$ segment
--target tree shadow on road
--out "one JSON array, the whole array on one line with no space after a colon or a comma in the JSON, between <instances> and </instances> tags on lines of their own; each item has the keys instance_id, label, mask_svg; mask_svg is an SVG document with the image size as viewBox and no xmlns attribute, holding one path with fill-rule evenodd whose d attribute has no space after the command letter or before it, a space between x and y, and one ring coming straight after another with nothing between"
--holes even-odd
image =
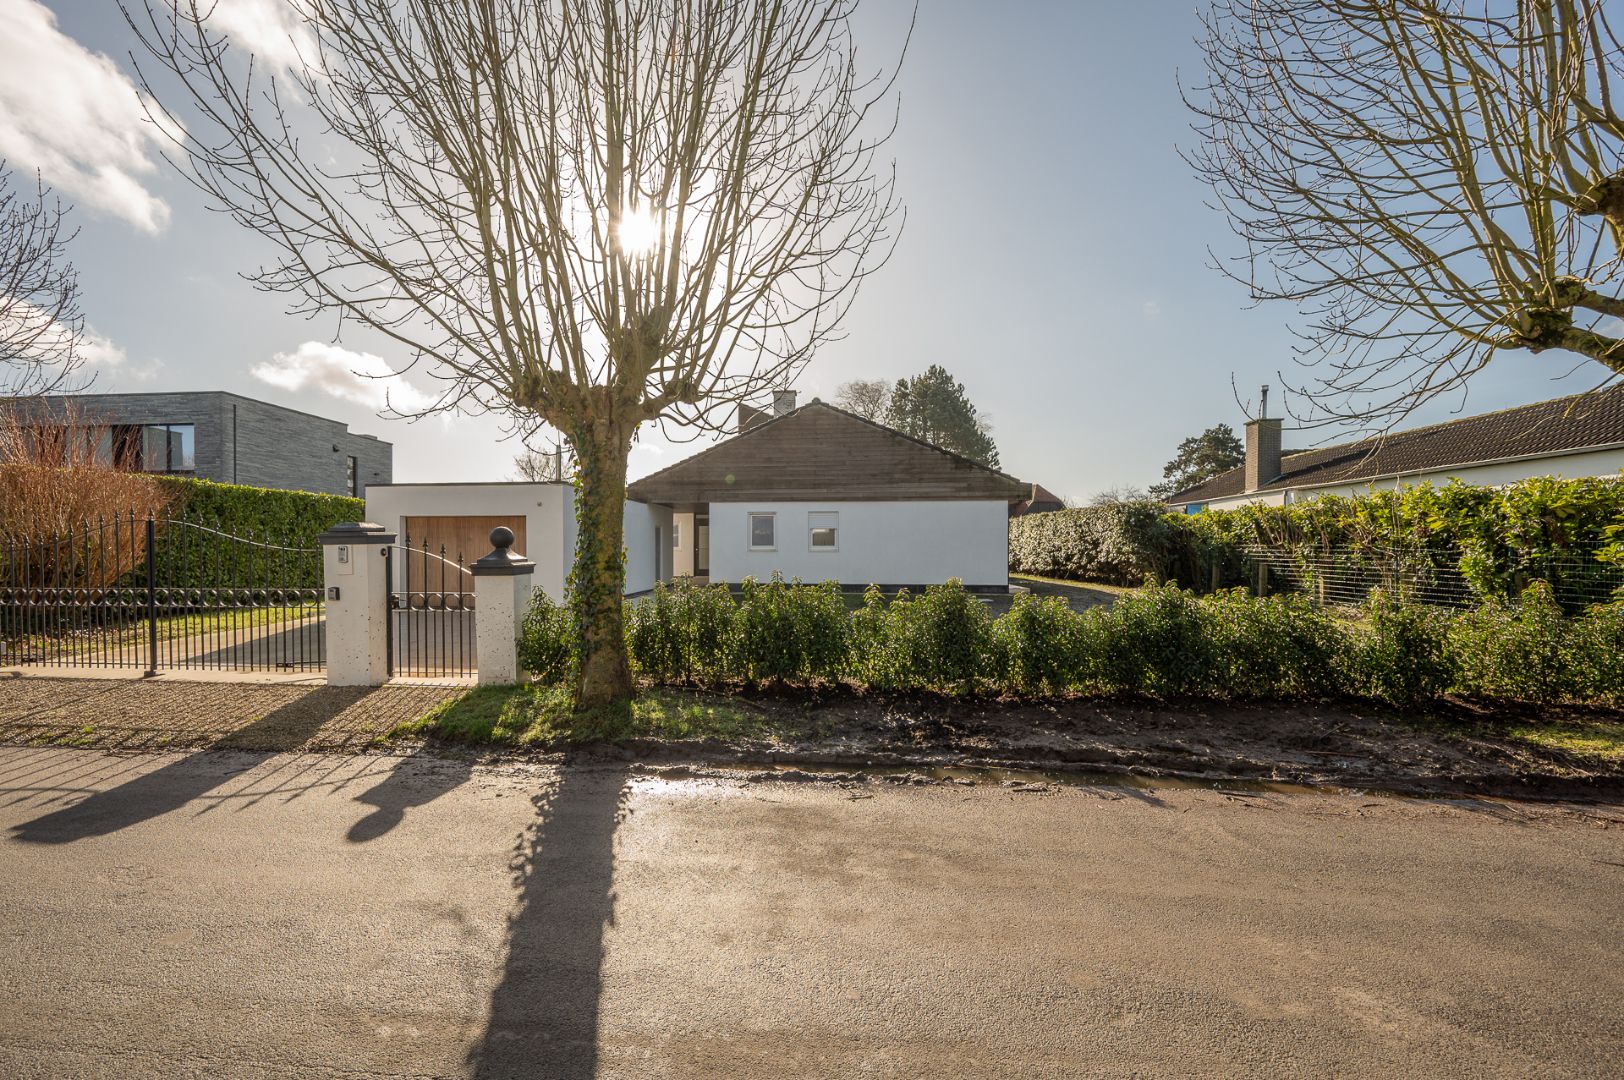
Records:
<instances>
[{"instance_id":1,"label":"tree shadow on road","mask_svg":"<svg viewBox=\"0 0 1624 1080\"><path fill-rule=\"evenodd\" d=\"M11 838L30 843L59 844L111 833L176 810L214 790L240 772L222 765L208 768L197 753L138 776L114 788L93 793L81 801L12 828ZM334 717L361 702L378 688L362 687L323 687L279 707L259 719L219 738L207 749L293 750L305 743Z\"/></svg>"},{"instance_id":2,"label":"tree shadow on road","mask_svg":"<svg viewBox=\"0 0 1624 1080\"><path fill-rule=\"evenodd\" d=\"M376 785L356 797L355 801L375 807L370 813L355 822L345 836L351 843L365 843L387 834L403 821L409 809L425 805L460 786L468 780L472 771L471 761L453 758L436 758L420 754L404 758Z\"/></svg>"},{"instance_id":3,"label":"tree shadow on road","mask_svg":"<svg viewBox=\"0 0 1624 1080\"><path fill-rule=\"evenodd\" d=\"M493 993L487 1031L467 1055L471 1075L479 1080L506 1078L588 1080L595 1076L605 928L614 921L614 837L625 811L626 775L623 770L564 769L553 787L535 797L536 820L519 839L512 865L519 900L508 926L506 963L501 981Z\"/></svg>"}]
</instances>

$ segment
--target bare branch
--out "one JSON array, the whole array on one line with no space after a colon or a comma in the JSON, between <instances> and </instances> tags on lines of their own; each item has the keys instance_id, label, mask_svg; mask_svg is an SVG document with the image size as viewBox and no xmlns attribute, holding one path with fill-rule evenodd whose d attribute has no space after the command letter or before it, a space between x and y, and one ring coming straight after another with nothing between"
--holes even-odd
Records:
<instances>
[{"instance_id":1,"label":"bare branch","mask_svg":"<svg viewBox=\"0 0 1624 1080\"><path fill-rule=\"evenodd\" d=\"M1220 0L1205 21L1206 78L1185 97L1197 115L1198 144L1186 154L1245 246L1243 256L1220 265L1258 300L1287 300L1298 310L1299 359L1315 373L1305 395L1309 422L1392 421L1433 396L1463 387L1501 349L1570 350L1624 374L1624 344L1607 317L1617 317L1624 242L1624 119L1616 110L1611 84L1624 56L1600 0L1493 0L1471 7L1463 0Z\"/></svg>"},{"instance_id":2,"label":"bare branch","mask_svg":"<svg viewBox=\"0 0 1624 1080\"><path fill-rule=\"evenodd\" d=\"M12 189L5 161L0 158L0 395L27 396L81 389L88 380L82 377L84 320L80 307L77 275L65 252L76 232L66 226L66 211L37 177L33 202Z\"/></svg>"}]
</instances>

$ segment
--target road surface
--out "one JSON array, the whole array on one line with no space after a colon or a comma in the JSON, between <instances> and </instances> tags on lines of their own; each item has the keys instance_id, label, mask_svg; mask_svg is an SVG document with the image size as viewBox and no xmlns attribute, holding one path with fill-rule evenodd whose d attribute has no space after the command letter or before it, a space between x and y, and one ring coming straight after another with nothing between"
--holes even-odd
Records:
<instances>
[{"instance_id":1,"label":"road surface","mask_svg":"<svg viewBox=\"0 0 1624 1080\"><path fill-rule=\"evenodd\" d=\"M0 1075L11 1077L583 1077L1599 1076L1624 1073L1624 810L1419 802L1344 795L1226 794L1208 790L914 786L658 779L624 772L357 755L143 754L0 747Z\"/></svg>"}]
</instances>

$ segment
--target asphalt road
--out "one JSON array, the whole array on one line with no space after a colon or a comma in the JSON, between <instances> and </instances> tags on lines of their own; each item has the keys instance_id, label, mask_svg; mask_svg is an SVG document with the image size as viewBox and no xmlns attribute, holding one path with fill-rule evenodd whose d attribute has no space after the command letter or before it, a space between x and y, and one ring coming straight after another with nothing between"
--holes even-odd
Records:
<instances>
[{"instance_id":1,"label":"asphalt road","mask_svg":"<svg viewBox=\"0 0 1624 1080\"><path fill-rule=\"evenodd\" d=\"M521 1076L525 1077L1602 1076L1624 1073L1624 808L1565 809L1412 802L1343 795L1232 796L1210 791L863 786L651 779L614 772L356 756L156 755L0 748L0 1075L11 1077Z\"/></svg>"}]
</instances>

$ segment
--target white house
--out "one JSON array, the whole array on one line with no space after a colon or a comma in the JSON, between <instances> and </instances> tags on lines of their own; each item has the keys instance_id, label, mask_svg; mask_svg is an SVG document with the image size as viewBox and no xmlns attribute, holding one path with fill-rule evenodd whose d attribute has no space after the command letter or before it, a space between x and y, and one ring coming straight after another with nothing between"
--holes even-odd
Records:
<instances>
[{"instance_id":1,"label":"white house","mask_svg":"<svg viewBox=\"0 0 1624 1080\"><path fill-rule=\"evenodd\" d=\"M628 486L630 498L673 513L676 573L734 584L749 576L765 580L775 572L810 582L836 581L846 586L918 587L958 578L971 588L1004 590L1008 587L1008 521L1011 503L1027 498L1030 487L1005 474L817 400L796 409L792 390L775 394L773 416L744 409L739 434Z\"/></svg>"},{"instance_id":2,"label":"white house","mask_svg":"<svg viewBox=\"0 0 1624 1080\"><path fill-rule=\"evenodd\" d=\"M1008 589L1008 520L1012 503L1028 498L1031 489L1010 476L818 401L795 409L793 392L778 392L772 414L743 407L739 434L630 485L624 520L628 595L651 590L655 580L682 576L727 583L769 578L776 572L809 582L836 581L845 586L921 587L959 577L971 589ZM489 533L499 524L515 531L514 549L536 563L535 584L560 600L576 548L574 489L567 483L501 483L369 484L366 493L366 517L396 532L400 542L466 565L490 551ZM426 559L431 575L441 563Z\"/></svg>"},{"instance_id":3,"label":"white house","mask_svg":"<svg viewBox=\"0 0 1624 1080\"><path fill-rule=\"evenodd\" d=\"M555 600L562 600L565 582L574 558L576 539L575 495L569 482L371 484L366 491L366 518L395 531L401 544L428 549L464 566L490 552L489 532L497 526L507 526L515 532L514 549L536 563L534 583ZM668 508L627 501L623 521L627 554L626 590L629 594L652 590L655 578L668 579L672 574L672 516Z\"/></svg>"},{"instance_id":4,"label":"white house","mask_svg":"<svg viewBox=\"0 0 1624 1080\"><path fill-rule=\"evenodd\" d=\"M1282 420L1264 417L1247 423L1244 464L1169 497L1166 502L1189 513L1256 503L1287 505L1327 494L1347 496L1458 479L1472 485L1495 486L1539 476L1566 478L1617 477L1624 468L1624 389L1623 385L1596 392L1566 397L1344 444L1304 451L1282 451Z\"/></svg>"}]
</instances>

